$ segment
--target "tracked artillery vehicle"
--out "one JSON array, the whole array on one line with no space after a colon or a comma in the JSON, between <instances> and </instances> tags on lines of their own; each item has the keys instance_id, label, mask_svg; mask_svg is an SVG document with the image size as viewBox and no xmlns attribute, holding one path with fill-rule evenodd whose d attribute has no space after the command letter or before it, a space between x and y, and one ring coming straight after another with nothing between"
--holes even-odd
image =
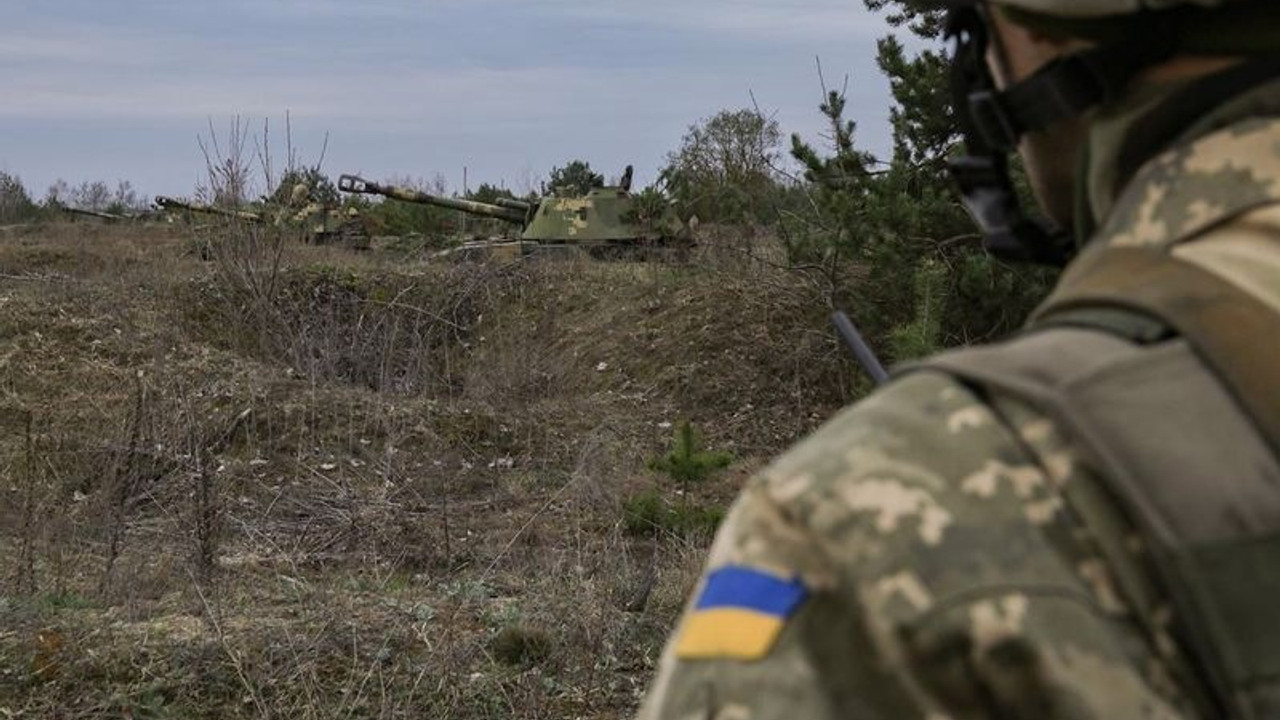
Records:
<instances>
[{"instance_id":1,"label":"tracked artillery vehicle","mask_svg":"<svg viewBox=\"0 0 1280 720\"><path fill-rule=\"evenodd\" d=\"M686 248L692 244L690 233L670 209L664 207L650 218L630 191L631 167L627 168L620 185L595 187L582 196L555 194L532 200L500 198L492 204L463 199L437 196L409 188L380 184L352 175L341 175L338 185L340 191L356 194L372 194L407 202L437 206L509 223L521 229L518 238L472 241L444 252L466 258L509 257L560 249L581 249L594 256L607 257L668 248Z\"/></svg>"},{"instance_id":2,"label":"tracked artillery vehicle","mask_svg":"<svg viewBox=\"0 0 1280 720\"><path fill-rule=\"evenodd\" d=\"M269 218L274 217L275 224L302 227L307 243L314 244L339 244L356 249L368 249L369 237L358 215L351 211L347 212L313 203L299 209L283 208L275 215L236 210L230 210L209 205L192 203L164 196L157 196L154 204L167 211L181 211L215 215L253 223L265 224L271 222Z\"/></svg>"}]
</instances>

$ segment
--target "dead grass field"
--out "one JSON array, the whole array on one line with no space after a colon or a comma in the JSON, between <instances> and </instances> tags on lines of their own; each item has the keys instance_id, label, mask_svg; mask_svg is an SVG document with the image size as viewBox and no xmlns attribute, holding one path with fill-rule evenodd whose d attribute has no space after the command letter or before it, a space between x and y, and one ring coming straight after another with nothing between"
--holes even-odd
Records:
<instances>
[{"instance_id":1,"label":"dead grass field","mask_svg":"<svg viewBox=\"0 0 1280 720\"><path fill-rule=\"evenodd\" d=\"M697 571L710 533L638 526L625 501L652 487L674 508L723 508L747 475L846 401L854 372L827 328L820 293L803 277L747 257L745 239L723 236L685 264L575 261L455 265L305 245L247 228L192 230L74 223L0 231L0 718L622 718L632 713ZM665 449L680 418L690 418L712 447L735 454L731 469L682 497L670 481L646 469L646 461Z\"/></svg>"}]
</instances>

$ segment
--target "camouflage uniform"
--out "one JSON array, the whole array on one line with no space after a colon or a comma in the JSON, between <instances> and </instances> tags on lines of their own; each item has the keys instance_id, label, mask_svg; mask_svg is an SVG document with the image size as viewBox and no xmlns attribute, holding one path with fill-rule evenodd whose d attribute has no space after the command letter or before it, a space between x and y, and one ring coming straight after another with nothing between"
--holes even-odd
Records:
<instances>
[{"instance_id":1,"label":"camouflage uniform","mask_svg":"<svg viewBox=\"0 0 1280 720\"><path fill-rule=\"evenodd\" d=\"M1170 631L1174 615L1152 574L1143 538L1109 492L1109 470L1060 418L1014 391L962 380L945 358L906 373L869 399L845 411L750 481L718 533L704 576L663 658L640 717L738 720L776 718L1186 718L1203 716L1187 644ZM1153 249L1210 272L1280 315L1280 119L1280 82L1243 92L1211 114L1182 122L1180 135L1125 183L1114 179L1114 151L1150 101L1105 110L1092 127L1088 202L1101 223L1079 263L1105 267L1110 249ZM1086 364L1093 348L1125 343L1091 330L1063 326L982 350L991 360L1016 352L1033 361ZM1255 437L1233 425L1230 406L1222 433L1196 436L1227 454L1247 455L1276 475L1275 461ZM1198 355L1174 342L1158 362L1178 362L1188 383L1208 374ZM1155 355L1143 355L1129 371L1138 380L1157 372ZM1195 439L1165 432L1156 442L1193 445ZM733 609L736 594L753 613Z\"/></svg>"}]
</instances>

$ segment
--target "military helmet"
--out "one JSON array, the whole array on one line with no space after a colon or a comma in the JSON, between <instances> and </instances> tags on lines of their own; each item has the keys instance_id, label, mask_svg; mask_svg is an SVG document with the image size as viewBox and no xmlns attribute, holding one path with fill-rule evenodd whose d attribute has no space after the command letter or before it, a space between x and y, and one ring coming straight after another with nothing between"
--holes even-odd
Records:
<instances>
[{"instance_id":1,"label":"military helmet","mask_svg":"<svg viewBox=\"0 0 1280 720\"><path fill-rule=\"evenodd\" d=\"M1021 210L1008 169L1007 156L1015 150L1024 134L1043 130L1125 96L1132 80L1146 69L1179 54L1274 55L1280 44L1280 4L1270 0L923 0L927 4L949 9L946 33L957 42L952 56L954 105L969 155L951 163L964 203L981 228L987 249L1000 257L1061 265L1077 250L1068 232L1036 221ZM1012 21L1051 36L1080 38L1093 41L1090 46L1064 54L1029 77L1008 87L998 87L984 60L990 37L987 14L996 5Z\"/></svg>"},{"instance_id":2,"label":"military helmet","mask_svg":"<svg viewBox=\"0 0 1280 720\"><path fill-rule=\"evenodd\" d=\"M1280 48L1280 5L1270 0L984 0L923 0L929 4L961 11L972 10L980 4L998 5L1005 10L1010 20L1049 35L1080 38L1101 43L1145 43L1157 36L1174 39L1172 51L1179 54L1228 55L1274 55Z\"/></svg>"},{"instance_id":3,"label":"military helmet","mask_svg":"<svg viewBox=\"0 0 1280 720\"><path fill-rule=\"evenodd\" d=\"M1095 18L1124 15L1145 11L1169 9L1180 6L1214 7L1222 5L1231 0L990 0L995 4L999 4L1049 16L1084 18ZM966 2L959 0L943 4L955 6L973 4L973 0Z\"/></svg>"}]
</instances>

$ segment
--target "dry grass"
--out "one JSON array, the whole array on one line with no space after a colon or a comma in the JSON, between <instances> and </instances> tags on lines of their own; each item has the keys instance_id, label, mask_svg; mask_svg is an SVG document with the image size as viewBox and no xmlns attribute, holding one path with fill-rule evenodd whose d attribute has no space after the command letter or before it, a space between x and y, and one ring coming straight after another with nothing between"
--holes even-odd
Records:
<instances>
[{"instance_id":1,"label":"dry grass","mask_svg":"<svg viewBox=\"0 0 1280 720\"><path fill-rule=\"evenodd\" d=\"M23 717L288 717L612 718L630 715L699 566L707 536L629 535L621 507L628 494L666 483L643 467L669 440L668 422L690 417L711 444L740 458L730 473L696 490L689 502L723 506L749 472L845 401L851 370L825 328L819 290L793 274L745 257L732 237L702 250L690 264L565 262L464 265L409 264L378 252L354 255L244 228L224 228L195 240L170 228L110 228L83 223L12 231L0 239L0 682L0 715Z\"/></svg>"}]
</instances>

